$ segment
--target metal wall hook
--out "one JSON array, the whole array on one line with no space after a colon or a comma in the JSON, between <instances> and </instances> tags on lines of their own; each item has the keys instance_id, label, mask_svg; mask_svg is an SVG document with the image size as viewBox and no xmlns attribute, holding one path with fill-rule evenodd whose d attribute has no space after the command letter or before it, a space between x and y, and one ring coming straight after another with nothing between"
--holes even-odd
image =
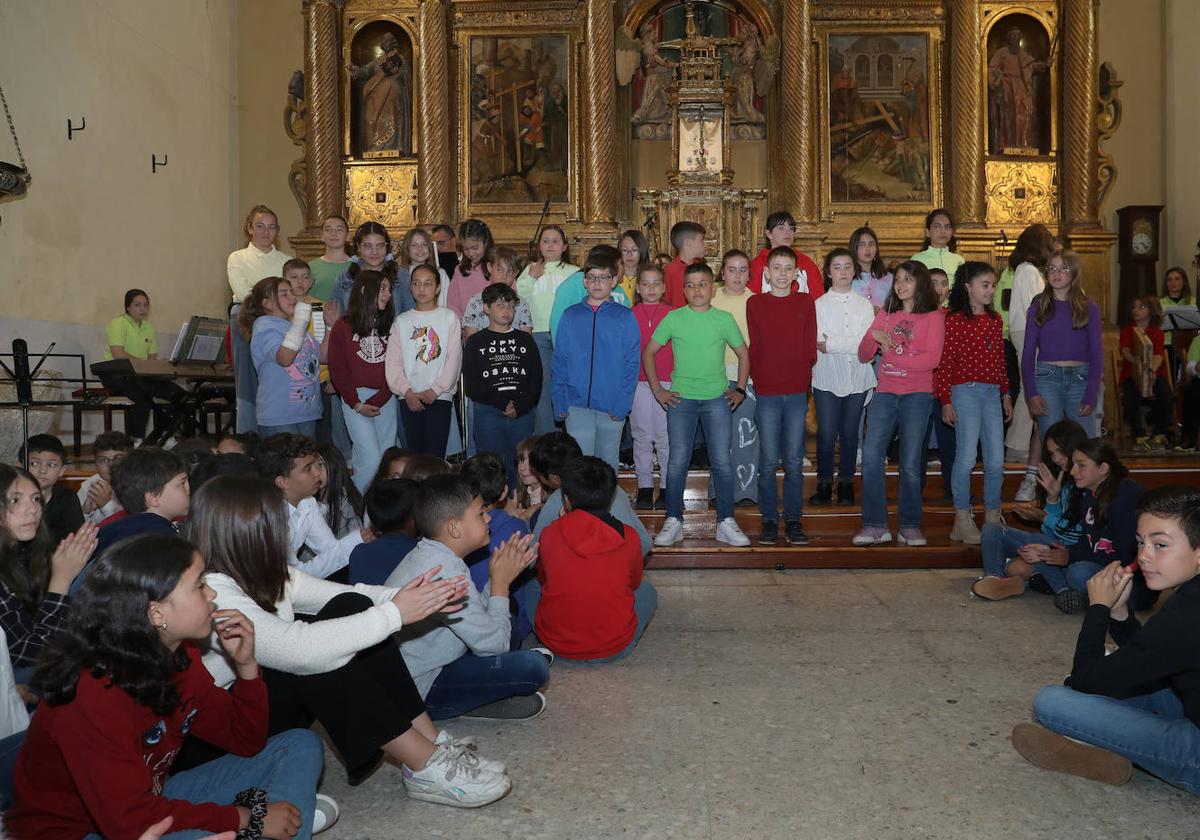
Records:
<instances>
[{"instance_id":1,"label":"metal wall hook","mask_svg":"<svg viewBox=\"0 0 1200 840\"><path fill-rule=\"evenodd\" d=\"M165 167L168 161L168 157L165 153L161 161L157 160L156 156L152 153L151 157L152 159L152 174L156 174L159 167Z\"/></svg>"},{"instance_id":2,"label":"metal wall hook","mask_svg":"<svg viewBox=\"0 0 1200 840\"><path fill-rule=\"evenodd\" d=\"M73 140L73 134L76 132L80 132L86 130L86 117L81 117L80 124L79 126L74 126L70 117L67 118L68 140Z\"/></svg>"}]
</instances>

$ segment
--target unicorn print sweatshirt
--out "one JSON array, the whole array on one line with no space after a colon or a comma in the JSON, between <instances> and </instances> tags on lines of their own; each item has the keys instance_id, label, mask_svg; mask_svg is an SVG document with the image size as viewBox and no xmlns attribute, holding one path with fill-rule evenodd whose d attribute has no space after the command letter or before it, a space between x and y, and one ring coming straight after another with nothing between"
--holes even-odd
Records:
<instances>
[{"instance_id":1,"label":"unicorn print sweatshirt","mask_svg":"<svg viewBox=\"0 0 1200 840\"><path fill-rule=\"evenodd\" d=\"M386 378L391 391L402 398L409 390L421 392L432 388L438 399L449 400L455 395L462 362L461 323L453 310L441 306L429 311L410 310L396 317L387 346L385 361Z\"/></svg>"}]
</instances>

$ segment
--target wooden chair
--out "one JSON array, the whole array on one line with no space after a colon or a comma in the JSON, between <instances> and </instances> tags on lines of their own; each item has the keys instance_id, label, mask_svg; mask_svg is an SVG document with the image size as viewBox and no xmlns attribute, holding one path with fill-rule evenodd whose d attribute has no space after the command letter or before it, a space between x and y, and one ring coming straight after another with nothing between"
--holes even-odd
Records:
<instances>
[{"instance_id":1,"label":"wooden chair","mask_svg":"<svg viewBox=\"0 0 1200 840\"><path fill-rule=\"evenodd\" d=\"M134 407L130 401L106 388L98 387L83 387L73 391L71 395L74 401L71 405L73 433L73 450L75 457L80 457L82 446L82 421L84 411L103 411L104 432L113 431L113 415L116 410L123 414L123 429L128 430L129 413Z\"/></svg>"}]
</instances>

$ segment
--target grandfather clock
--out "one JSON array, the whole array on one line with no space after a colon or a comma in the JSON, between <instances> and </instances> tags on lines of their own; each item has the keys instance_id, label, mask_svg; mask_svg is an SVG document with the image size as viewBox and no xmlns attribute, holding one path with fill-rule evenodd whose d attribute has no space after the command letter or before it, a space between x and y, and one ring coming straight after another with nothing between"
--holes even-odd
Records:
<instances>
[{"instance_id":1,"label":"grandfather clock","mask_svg":"<svg viewBox=\"0 0 1200 840\"><path fill-rule=\"evenodd\" d=\"M1119 227L1118 233L1120 278L1117 319L1119 325L1129 322L1132 303L1140 295L1153 294L1158 298L1157 264L1159 257L1161 205L1132 205L1118 209Z\"/></svg>"}]
</instances>

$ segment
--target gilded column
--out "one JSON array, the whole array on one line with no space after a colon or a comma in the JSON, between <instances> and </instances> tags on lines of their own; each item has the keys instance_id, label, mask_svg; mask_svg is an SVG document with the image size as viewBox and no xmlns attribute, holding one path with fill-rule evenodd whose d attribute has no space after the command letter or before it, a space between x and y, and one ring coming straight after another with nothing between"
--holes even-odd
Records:
<instances>
[{"instance_id":1,"label":"gilded column","mask_svg":"<svg viewBox=\"0 0 1200 840\"><path fill-rule=\"evenodd\" d=\"M1099 92L1097 49L1096 0L1064 0L1061 24L1063 28L1062 42L1063 86L1063 169L1062 174L1064 219L1069 227L1097 225L1097 143L1096 111Z\"/></svg>"},{"instance_id":2,"label":"gilded column","mask_svg":"<svg viewBox=\"0 0 1200 840\"><path fill-rule=\"evenodd\" d=\"M339 7L335 0L309 0L305 3L306 21L306 53L305 60L307 93L309 100L308 123L308 140L305 151L308 175L307 182L307 230L318 231L325 216L332 213L343 213L344 198L340 166L339 59L341 54L339 40Z\"/></svg>"},{"instance_id":3,"label":"gilded column","mask_svg":"<svg viewBox=\"0 0 1200 840\"><path fill-rule=\"evenodd\" d=\"M584 82L587 98L587 140L583 145L585 150L584 187L584 221L588 223L614 222L617 216L617 189L619 176L616 121L616 90L613 0L587 0L586 15L586 34L587 44Z\"/></svg>"},{"instance_id":4,"label":"gilded column","mask_svg":"<svg viewBox=\"0 0 1200 840\"><path fill-rule=\"evenodd\" d=\"M419 10L418 27L420 50L418 142L419 166L418 189L419 214L422 221L451 222L456 218L452 164L453 144L448 132L450 127L446 8L442 0L422 0Z\"/></svg>"},{"instance_id":5,"label":"gilded column","mask_svg":"<svg viewBox=\"0 0 1200 840\"><path fill-rule=\"evenodd\" d=\"M983 123L982 98L979 81L980 65L979 41L981 21L978 0L954 0L950 13L950 45L949 147L945 158L949 161L949 207L958 223L981 223L985 220L982 127Z\"/></svg>"},{"instance_id":6,"label":"gilded column","mask_svg":"<svg viewBox=\"0 0 1200 840\"><path fill-rule=\"evenodd\" d=\"M811 0L788 0L783 6L782 34L780 128L782 141L777 147L786 150L782 160L784 205L791 207L799 222L815 222L818 214L818 186L815 175L814 127L813 122L815 90L813 84L810 51L812 47Z\"/></svg>"}]
</instances>

